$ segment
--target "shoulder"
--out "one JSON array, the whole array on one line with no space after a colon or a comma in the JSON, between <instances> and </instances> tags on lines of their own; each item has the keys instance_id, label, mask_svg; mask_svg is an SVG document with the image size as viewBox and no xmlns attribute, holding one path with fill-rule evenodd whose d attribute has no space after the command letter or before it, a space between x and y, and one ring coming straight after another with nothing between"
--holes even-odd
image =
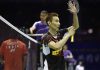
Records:
<instances>
[{"instance_id":1,"label":"shoulder","mask_svg":"<svg viewBox=\"0 0 100 70\"><path fill-rule=\"evenodd\" d=\"M12 40L10 39L6 39L8 40L4 40L2 43L2 44L6 44L10 42Z\"/></svg>"},{"instance_id":2,"label":"shoulder","mask_svg":"<svg viewBox=\"0 0 100 70\"><path fill-rule=\"evenodd\" d=\"M42 37L42 42L46 43L44 44L48 43L53 40L51 35L47 33Z\"/></svg>"},{"instance_id":3,"label":"shoulder","mask_svg":"<svg viewBox=\"0 0 100 70\"><path fill-rule=\"evenodd\" d=\"M80 68L80 65L77 65L76 68Z\"/></svg>"},{"instance_id":4,"label":"shoulder","mask_svg":"<svg viewBox=\"0 0 100 70\"><path fill-rule=\"evenodd\" d=\"M19 40L17 40L18 44L22 46L26 46L27 45L23 42Z\"/></svg>"},{"instance_id":5,"label":"shoulder","mask_svg":"<svg viewBox=\"0 0 100 70\"><path fill-rule=\"evenodd\" d=\"M46 35L45 33L42 37L42 40L46 39L48 36L47 32Z\"/></svg>"},{"instance_id":6,"label":"shoulder","mask_svg":"<svg viewBox=\"0 0 100 70\"><path fill-rule=\"evenodd\" d=\"M49 37L48 33L47 33L43 35L42 38L43 41L47 40Z\"/></svg>"},{"instance_id":7,"label":"shoulder","mask_svg":"<svg viewBox=\"0 0 100 70\"><path fill-rule=\"evenodd\" d=\"M51 35L48 33L47 33L43 35L42 38L42 39L51 38Z\"/></svg>"},{"instance_id":8,"label":"shoulder","mask_svg":"<svg viewBox=\"0 0 100 70\"><path fill-rule=\"evenodd\" d=\"M40 24L41 22L42 21L37 21L33 24Z\"/></svg>"},{"instance_id":9,"label":"shoulder","mask_svg":"<svg viewBox=\"0 0 100 70\"><path fill-rule=\"evenodd\" d=\"M37 25L41 23L41 21L36 21L36 23L35 21L33 25Z\"/></svg>"},{"instance_id":10,"label":"shoulder","mask_svg":"<svg viewBox=\"0 0 100 70\"><path fill-rule=\"evenodd\" d=\"M4 47L8 44L10 43L11 39L6 39L8 40L5 40L2 42L0 46Z\"/></svg>"}]
</instances>

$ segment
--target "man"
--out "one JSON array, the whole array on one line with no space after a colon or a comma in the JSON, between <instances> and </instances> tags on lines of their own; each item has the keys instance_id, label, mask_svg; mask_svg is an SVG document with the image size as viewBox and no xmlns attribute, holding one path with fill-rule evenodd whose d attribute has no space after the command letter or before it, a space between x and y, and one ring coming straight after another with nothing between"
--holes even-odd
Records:
<instances>
[{"instance_id":1,"label":"man","mask_svg":"<svg viewBox=\"0 0 100 70\"><path fill-rule=\"evenodd\" d=\"M42 29L48 28L46 21L47 15L48 17L48 12L44 10L42 10L40 14L40 21L35 22L31 28L30 26L30 33L33 34L35 30L36 32L35 31L36 34L40 34L46 33L44 31L40 32L41 28ZM41 63L40 59L41 55L41 50L40 52L41 45L36 45L37 47L37 67L38 67L42 66L40 65ZM36 39L37 40L40 42L41 42L41 36L37 36ZM42 32L43 32L44 33L42 33Z\"/></svg>"},{"instance_id":2,"label":"man","mask_svg":"<svg viewBox=\"0 0 100 70\"><path fill-rule=\"evenodd\" d=\"M76 66L75 70L85 70L83 63L84 62L80 60Z\"/></svg>"},{"instance_id":3,"label":"man","mask_svg":"<svg viewBox=\"0 0 100 70\"><path fill-rule=\"evenodd\" d=\"M37 34L46 34L48 32L49 28L50 27L47 27L43 28L37 31ZM41 41L42 36L40 36L35 38L39 41Z\"/></svg>"},{"instance_id":4,"label":"man","mask_svg":"<svg viewBox=\"0 0 100 70\"><path fill-rule=\"evenodd\" d=\"M66 69L69 70L74 70L74 65L76 64L76 60L75 60L71 51L67 49L67 46L64 46L63 50L63 54L66 64L65 62L66 66Z\"/></svg>"},{"instance_id":5,"label":"man","mask_svg":"<svg viewBox=\"0 0 100 70\"><path fill-rule=\"evenodd\" d=\"M68 4L69 8L69 10L73 15L73 26L69 27L68 29L68 33L64 35L62 39L59 39L58 35L57 34L59 30L60 25L59 18L57 13L50 13L48 16L47 21L49 28L49 30L47 34L45 36L44 34L43 40L42 40L45 47L45 48L44 52L45 56L46 61L47 59L48 65L49 70L66 70L64 68L65 62L64 64L64 59L62 51L62 49L65 44L69 38L73 35L74 35L76 29L79 27L78 24L77 12L76 8L74 4L71 3L73 2L69 2Z\"/></svg>"},{"instance_id":6,"label":"man","mask_svg":"<svg viewBox=\"0 0 100 70\"><path fill-rule=\"evenodd\" d=\"M5 41L1 44L0 49L0 56L2 57L3 61L2 63L4 64L4 70L24 70L26 58L25 54L26 56L27 52L27 49L25 43L24 43L21 41L17 39L9 39Z\"/></svg>"},{"instance_id":7,"label":"man","mask_svg":"<svg viewBox=\"0 0 100 70\"><path fill-rule=\"evenodd\" d=\"M38 68L38 70L41 70L41 68L43 68L43 52L42 52L43 48L42 45L38 45L40 49L40 63L39 64L40 64L40 67ZM48 32L48 30L50 28L46 27L46 28L44 28L37 31L37 34L46 34ZM39 37L36 37L37 40L41 43L42 36ZM39 57L38 55L37 57ZM40 68L40 69L39 69ZM42 70L43 70L43 69Z\"/></svg>"},{"instance_id":8,"label":"man","mask_svg":"<svg viewBox=\"0 0 100 70\"><path fill-rule=\"evenodd\" d=\"M40 17L40 21L35 22L31 28L30 26L30 33L34 34L33 33L36 29L36 34L37 32L37 31L43 28L47 27L46 19L48 15L48 12L44 10L42 12L41 10Z\"/></svg>"}]
</instances>

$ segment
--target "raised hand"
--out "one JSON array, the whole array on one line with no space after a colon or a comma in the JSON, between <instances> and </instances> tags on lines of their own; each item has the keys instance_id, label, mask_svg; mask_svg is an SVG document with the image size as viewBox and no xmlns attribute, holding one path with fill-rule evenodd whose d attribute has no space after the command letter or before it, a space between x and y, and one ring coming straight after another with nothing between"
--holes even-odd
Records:
<instances>
[{"instance_id":1,"label":"raised hand","mask_svg":"<svg viewBox=\"0 0 100 70\"><path fill-rule=\"evenodd\" d=\"M63 36L63 38L67 36L67 35L72 36L75 34L75 28L72 26L68 27L70 28L66 28L68 29L68 33L64 33L66 34Z\"/></svg>"},{"instance_id":2,"label":"raised hand","mask_svg":"<svg viewBox=\"0 0 100 70\"><path fill-rule=\"evenodd\" d=\"M79 13L78 12L75 6L75 3L71 1L70 1L66 4L68 4L68 10L73 14Z\"/></svg>"}]
</instances>

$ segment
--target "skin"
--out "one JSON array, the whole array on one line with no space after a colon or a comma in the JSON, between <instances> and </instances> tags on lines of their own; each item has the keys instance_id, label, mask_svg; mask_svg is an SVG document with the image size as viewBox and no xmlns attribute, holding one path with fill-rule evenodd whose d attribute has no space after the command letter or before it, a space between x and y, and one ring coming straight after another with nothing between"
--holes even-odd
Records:
<instances>
[{"instance_id":1,"label":"skin","mask_svg":"<svg viewBox=\"0 0 100 70\"><path fill-rule=\"evenodd\" d=\"M51 40L48 44L49 47L55 50L59 50L62 49L62 48L70 37L75 34L75 29L76 31L79 27L79 24L77 15L77 11L75 5L71 2L69 2L68 5L69 9L68 9L73 15L73 22L72 26L68 27L68 33L65 35L63 37L60 41L56 42L52 41ZM51 21L48 21L49 27L49 31L52 35L56 35L58 30L59 30L60 24L60 22L58 21L60 21L58 16L53 16Z\"/></svg>"},{"instance_id":2,"label":"skin","mask_svg":"<svg viewBox=\"0 0 100 70\"><path fill-rule=\"evenodd\" d=\"M40 18L41 22L45 23L46 25L46 19L48 15L49 14L41 13L40 14ZM33 34L33 33L36 28L30 27L30 33Z\"/></svg>"}]
</instances>

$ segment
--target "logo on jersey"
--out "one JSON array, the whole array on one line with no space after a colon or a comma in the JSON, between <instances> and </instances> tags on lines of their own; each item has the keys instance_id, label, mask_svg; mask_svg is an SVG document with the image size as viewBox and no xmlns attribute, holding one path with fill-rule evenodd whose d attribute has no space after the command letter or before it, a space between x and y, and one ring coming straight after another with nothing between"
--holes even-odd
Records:
<instances>
[{"instance_id":1,"label":"logo on jersey","mask_svg":"<svg viewBox=\"0 0 100 70\"><path fill-rule=\"evenodd\" d=\"M7 47L10 51L11 52L15 52L17 47L19 46L15 44L16 45L8 45L8 47Z\"/></svg>"}]
</instances>

